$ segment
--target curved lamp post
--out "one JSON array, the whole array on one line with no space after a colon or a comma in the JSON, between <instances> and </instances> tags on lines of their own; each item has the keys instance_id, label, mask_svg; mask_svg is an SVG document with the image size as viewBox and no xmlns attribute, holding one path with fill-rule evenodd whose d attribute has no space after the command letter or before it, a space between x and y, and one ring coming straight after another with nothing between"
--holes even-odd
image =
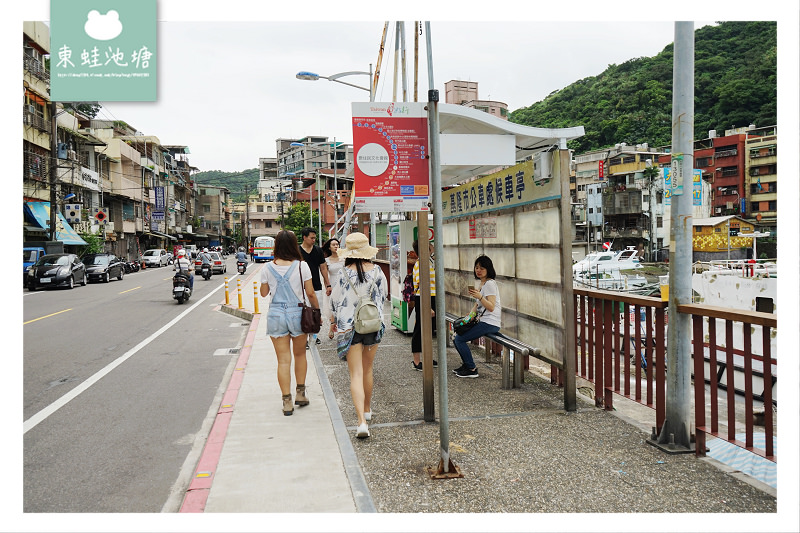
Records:
<instances>
[{"instance_id":1,"label":"curved lamp post","mask_svg":"<svg viewBox=\"0 0 800 533\"><path fill-rule=\"evenodd\" d=\"M372 89L372 65L370 65L370 72L358 71L351 71L338 73L328 76L324 76L314 73L306 71L302 71L296 74L296 78L301 80L318 81L320 78L343 84L366 91L370 93L370 101L374 101L374 97ZM369 88L364 87L343 81L342 82L339 78L351 75L368 75L370 80Z\"/></svg>"}]
</instances>

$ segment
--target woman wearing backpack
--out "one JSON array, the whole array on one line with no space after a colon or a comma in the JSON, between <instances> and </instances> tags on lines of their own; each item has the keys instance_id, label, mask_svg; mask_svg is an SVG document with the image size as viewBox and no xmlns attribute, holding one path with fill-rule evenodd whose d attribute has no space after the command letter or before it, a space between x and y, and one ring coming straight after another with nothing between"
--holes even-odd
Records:
<instances>
[{"instance_id":1,"label":"woman wearing backpack","mask_svg":"<svg viewBox=\"0 0 800 533\"><path fill-rule=\"evenodd\" d=\"M356 435L359 439L369 437L368 423L371 419L371 402L373 390L373 365L378 345L383 335L385 326L380 319L380 313L387 294L387 282L381 268L371 262L378 250L369 245L367 237L362 233L355 232L348 235L345 242L347 249L339 249L338 256L345 261L338 280L338 289L332 293L332 306L335 320L334 329L338 334L337 353L340 358L347 360L350 377L350 390L357 417L358 425ZM368 296L372 305L366 306L361 296ZM377 306L378 321L376 324L373 314ZM364 308L365 313L357 315L357 309Z\"/></svg>"},{"instance_id":2,"label":"woman wearing backpack","mask_svg":"<svg viewBox=\"0 0 800 533\"><path fill-rule=\"evenodd\" d=\"M312 307L320 307L314 290L309 265L303 261L295 234L291 231L283 230L276 237L274 247L274 260L266 265L262 270L260 291L261 297L271 296L267 317L267 333L271 338L278 361L277 375L283 403L283 414L287 416L292 415L291 375L292 353L295 361L296 396L294 404L301 406L309 405L309 401L305 394L305 382L307 370L306 349L307 334L302 332L301 323L302 302L304 291Z\"/></svg>"}]
</instances>

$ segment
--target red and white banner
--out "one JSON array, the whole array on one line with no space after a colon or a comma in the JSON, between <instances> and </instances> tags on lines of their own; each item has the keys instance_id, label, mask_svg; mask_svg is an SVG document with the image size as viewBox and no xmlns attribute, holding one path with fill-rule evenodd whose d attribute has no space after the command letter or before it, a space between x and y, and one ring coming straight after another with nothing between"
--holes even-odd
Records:
<instances>
[{"instance_id":1,"label":"red and white banner","mask_svg":"<svg viewBox=\"0 0 800 533\"><path fill-rule=\"evenodd\" d=\"M604 242L602 246L604 251L610 251L611 249L612 243L610 242Z\"/></svg>"},{"instance_id":2,"label":"red and white banner","mask_svg":"<svg viewBox=\"0 0 800 533\"><path fill-rule=\"evenodd\" d=\"M352 102L353 120L353 144L355 164L354 181L355 196L354 207L355 212L384 212L427 211L430 198L430 183L427 112L424 103L418 102Z\"/></svg>"}]
</instances>

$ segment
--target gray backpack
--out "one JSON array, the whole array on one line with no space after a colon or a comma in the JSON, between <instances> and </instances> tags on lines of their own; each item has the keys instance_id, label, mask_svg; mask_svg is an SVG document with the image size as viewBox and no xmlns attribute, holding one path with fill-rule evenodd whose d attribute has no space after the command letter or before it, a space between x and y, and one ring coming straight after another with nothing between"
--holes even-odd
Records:
<instances>
[{"instance_id":1,"label":"gray backpack","mask_svg":"<svg viewBox=\"0 0 800 533\"><path fill-rule=\"evenodd\" d=\"M372 289L375 283L375 278L374 276L365 294L360 296L352 284L350 286L357 297L357 303L354 315L354 328L356 333L362 334L366 334L378 332L382 326L381 314L379 309L372 299L371 295Z\"/></svg>"}]
</instances>

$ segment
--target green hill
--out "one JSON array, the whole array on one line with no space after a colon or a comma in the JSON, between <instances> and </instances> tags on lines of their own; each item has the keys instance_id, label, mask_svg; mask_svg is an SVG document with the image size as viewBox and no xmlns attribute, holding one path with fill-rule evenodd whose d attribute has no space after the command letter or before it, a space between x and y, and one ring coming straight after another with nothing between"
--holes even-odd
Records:
<instances>
[{"instance_id":1,"label":"green hill","mask_svg":"<svg viewBox=\"0 0 800 533\"><path fill-rule=\"evenodd\" d=\"M635 58L618 65L611 65L601 74L579 80L530 106L513 111L508 119L512 122L537 127L559 127L584 126L586 134L568 145L579 153L623 142L633 145L646 142L653 146L662 146L671 144L671 123L673 44L654 57ZM706 138L711 128L721 132L726 129L754 124L764 126L777 124L777 25L775 21L755 22L737 22L721 22L716 26L706 26L695 31L695 138Z\"/></svg>"},{"instance_id":2,"label":"green hill","mask_svg":"<svg viewBox=\"0 0 800 533\"><path fill-rule=\"evenodd\" d=\"M227 187L231 193L232 198L234 202L243 202L245 199L245 186L251 194L255 192L259 179L259 171L257 167L239 172L227 172L215 170L199 172L193 175L193 179L199 184L220 187Z\"/></svg>"}]
</instances>

